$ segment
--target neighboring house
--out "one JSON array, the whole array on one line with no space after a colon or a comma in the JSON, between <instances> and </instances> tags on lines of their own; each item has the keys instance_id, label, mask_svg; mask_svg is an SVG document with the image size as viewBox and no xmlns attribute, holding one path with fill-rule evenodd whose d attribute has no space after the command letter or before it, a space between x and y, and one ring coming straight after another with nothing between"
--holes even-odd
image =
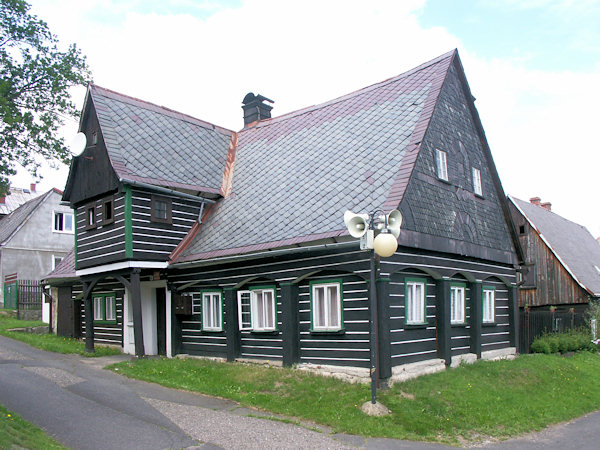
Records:
<instances>
[{"instance_id":1,"label":"neighboring house","mask_svg":"<svg viewBox=\"0 0 600 450\"><path fill-rule=\"evenodd\" d=\"M55 268L72 247L74 240L74 218L72 210L67 206L61 204L62 191L52 189L45 193L33 198L20 206L0 221L0 271L2 286L2 300L8 289L12 291L15 280L39 280ZM14 306L7 303L5 307Z\"/></svg>"},{"instance_id":2,"label":"neighboring house","mask_svg":"<svg viewBox=\"0 0 600 450\"><path fill-rule=\"evenodd\" d=\"M551 305L557 306L576 307L583 307L592 299L600 299L600 245L585 227L570 221L552 212L550 202L542 203L539 197L532 198L527 202L510 196L510 207L524 253L526 268L519 291L519 307L528 306L532 308Z\"/></svg>"},{"instance_id":3,"label":"neighboring house","mask_svg":"<svg viewBox=\"0 0 600 450\"><path fill-rule=\"evenodd\" d=\"M0 219L5 217L20 206L25 203L41 195L36 190L36 183L30 184L30 189L11 187L7 196L0 196Z\"/></svg>"},{"instance_id":4,"label":"neighboring house","mask_svg":"<svg viewBox=\"0 0 600 450\"><path fill-rule=\"evenodd\" d=\"M234 132L146 102L90 85L79 126L88 139L84 153L74 158L63 197L76 211L75 267L63 269L71 278L73 271L83 286L71 281L71 299L83 302L82 334L90 351L94 341L121 345L126 353L175 355L179 353L235 359L256 359L350 371L369 377L369 256L347 232L342 218L346 210L363 213L399 208L404 218L397 253L381 261L378 283L379 378L399 377L414 367L441 368L461 360L514 354L516 342L516 269L519 263L518 243L505 196L457 52L452 51L401 75L331 101L272 119L266 97L249 94L243 99L244 129Z\"/></svg>"}]
</instances>

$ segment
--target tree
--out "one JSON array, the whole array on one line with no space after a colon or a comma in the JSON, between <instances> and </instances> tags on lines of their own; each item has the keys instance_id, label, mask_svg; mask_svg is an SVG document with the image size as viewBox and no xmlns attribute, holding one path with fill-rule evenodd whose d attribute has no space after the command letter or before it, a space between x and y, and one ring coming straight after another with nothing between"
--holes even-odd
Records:
<instances>
[{"instance_id":1,"label":"tree","mask_svg":"<svg viewBox=\"0 0 600 450\"><path fill-rule=\"evenodd\" d=\"M53 162L60 161L68 163L71 156L58 131L67 117L78 118L78 111L70 96L69 89L77 85L86 85L90 79L90 73L84 57L74 43L65 51L60 51L57 37L51 33L46 23L29 13L30 6L25 0L0 0L0 194L5 193L9 186L8 177L16 173L15 164L20 164L36 177L40 158Z\"/></svg>"}]
</instances>

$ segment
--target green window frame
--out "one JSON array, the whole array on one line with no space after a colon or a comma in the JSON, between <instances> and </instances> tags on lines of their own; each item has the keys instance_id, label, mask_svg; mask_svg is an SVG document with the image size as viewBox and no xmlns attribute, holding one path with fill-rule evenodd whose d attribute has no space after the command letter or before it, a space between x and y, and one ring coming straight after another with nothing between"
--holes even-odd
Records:
<instances>
[{"instance_id":1,"label":"green window frame","mask_svg":"<svg viewBox=\"0 0 600 450\"><path fill-rule=\"evenodd\" d=\"M495 324L496 293L496 289L492 286L483 286L482 291L482 323L487 324Z\"/></svg>"},{"instance_id":2,"label":"green window frame","mask_svg":"<svg viewBox=\"0 0 600 450\"><path fill-rule=\"evenodd\" d=\"M426 279L420 278L405 278L405 325L427 325L427 283Z\"/></svg>"},{"instance_id":3,"label":"green window frame","mask_svg":"<svg viewBox=\"0 0 600 450\"><path fill-rule=\"evenodd\" d=\"M115 293L92 293L93 319L94 323L106 323L115 324L117 323L116 306L116 297Z\"/></svg>"},{"instance_id":4,"label":"green window frame","mask_svg":"<svg viewBox=\"0 0 600 450\"><path fill-rule=\"evenodd\" d=\"M450 288L451 292L450 299L451 303L450 307L451 313L451 319L450 321L452 325L462 325L466 323L466 283L451 283Z\"/></svg>"},{"instance_id":5,"label":"green window frame","mask_svg":"<svg viewBox=\"0 0 600 450\"><path fill-rule=\"evenodd\" d=\"M257 286L252 287L248 290L240 290L237 292L238 300L238 307L239 329L257 332L272 332L278 330L277 317L277 296L275 286Z\"/></svg>"},{"instance_id":6,"label":"green window frame","mask_svg":"<svg viewBox=\"0 0 600 450\"><path fill-rule=\"evenodd\" d=\"M311 331L340 331L344 329L343 323L343 284L341 279L333 280L317 280L309 282L310 292L311 324Z\"/></svg>"}]
</instances>

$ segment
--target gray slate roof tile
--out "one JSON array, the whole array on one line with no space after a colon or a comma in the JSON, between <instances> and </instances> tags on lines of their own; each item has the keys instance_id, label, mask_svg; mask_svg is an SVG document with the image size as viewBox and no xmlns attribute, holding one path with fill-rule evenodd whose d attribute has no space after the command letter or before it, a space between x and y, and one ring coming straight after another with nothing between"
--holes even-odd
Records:
<instances>
[{"instance_id":1,"label":"gray slate roof tile","mask_svg":"<svg viewBox=\"0 0 600 450\"><path fill-rule=\"evenodd\" d=\"M511 200L533 226L548 243L552 250L567 267L566 267L584 287L600 297L600 245L585 227L570 221L553 212L548 211L544 208L510 196Z\"/></svg>"}]
</instances>

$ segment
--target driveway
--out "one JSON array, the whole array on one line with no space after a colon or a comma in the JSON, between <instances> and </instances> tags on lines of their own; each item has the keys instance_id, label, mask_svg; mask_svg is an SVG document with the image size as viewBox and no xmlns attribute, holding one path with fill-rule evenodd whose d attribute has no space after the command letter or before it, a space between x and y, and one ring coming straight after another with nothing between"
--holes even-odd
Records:
<instances>
[{"instance_id":1,"label":"driveway","mask_svg":"<svg viewBox=\"0 0 600 450\"><path fill-rule=\"evenodd\" d=\"M63 444L74 449L138 449L201 448L247 449L296 448L434 449L451 448L440 445L388 439L367 439L357 436L334 434L322 426L319 431L270 419L277 417L240 407L237 403L129 379L102 368L110 363L128 359L123 355L113 357L87 358L74 355L61 355L32 348L20 342L0 336L0 404L40 427ZM528 448L599 448L600 436L600 413L594 413L567 424L559 425L525 437L487 446L487 448L517 449Z\"/></svg>"}]
</instances>

